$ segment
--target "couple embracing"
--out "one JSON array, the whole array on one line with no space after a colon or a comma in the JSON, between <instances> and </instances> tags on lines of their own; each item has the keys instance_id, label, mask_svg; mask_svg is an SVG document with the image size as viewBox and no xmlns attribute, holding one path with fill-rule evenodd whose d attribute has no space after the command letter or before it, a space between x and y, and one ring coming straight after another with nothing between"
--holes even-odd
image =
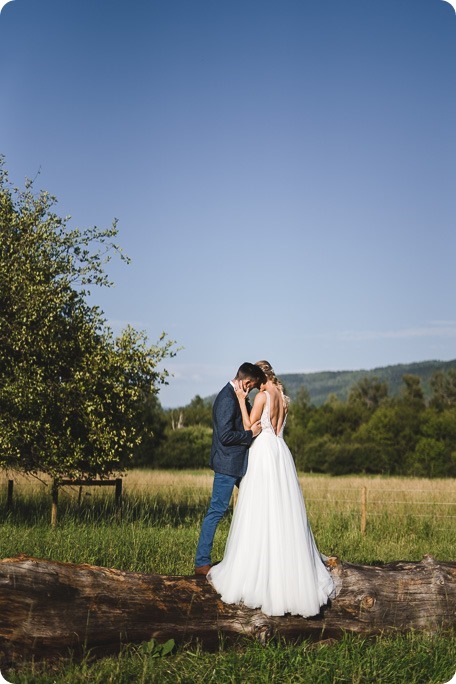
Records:
<instances>
[{"instance_id":1,"label":"couple embracing","mask_svg":"<svg viewBox=\"0 0 456 684\"><path fill-rule=\"evenodd\" d=\"M195 561L195 575L206 576L226 604L241 603L252 608L259 608L267 615L297 614L306 617L318 614L335 590L333 581L316 546L307 518L306 510L292 456L283 438L288 409L288 399L271 365L266 360L254 363L243 363L234 378L218 394L213 407L213 438L210 464L215 474L211 501L202 525ZM235 486L239 486L239 494L227 541L223 561L211 566L211 553L216 527L227 509ZM259 389L251 409L247 396L253 388Z\"/></svg>"}]
</instances>

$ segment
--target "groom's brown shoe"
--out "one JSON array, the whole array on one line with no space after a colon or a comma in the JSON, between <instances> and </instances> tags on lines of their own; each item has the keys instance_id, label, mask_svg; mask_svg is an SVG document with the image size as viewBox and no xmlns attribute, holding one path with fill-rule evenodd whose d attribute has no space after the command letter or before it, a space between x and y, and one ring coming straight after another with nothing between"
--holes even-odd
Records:
<instances>
[{"instance_id":1,"label":"groom's brown shoe","mask_svg":"<svg viewBox=\"0 0 456 684\"><path fill-rule=\"evenodd\" d=\"M200 576L206 576L212 566L209 564L201 566L195 568L195 575Z\"/></svg>"}]
</instances>

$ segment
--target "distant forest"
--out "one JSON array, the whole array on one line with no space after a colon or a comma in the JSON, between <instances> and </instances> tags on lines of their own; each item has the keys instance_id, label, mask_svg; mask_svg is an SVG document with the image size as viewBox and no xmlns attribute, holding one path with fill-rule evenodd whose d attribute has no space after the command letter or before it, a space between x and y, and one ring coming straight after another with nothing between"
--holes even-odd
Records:
<instances>
[{"instance_id":1,"label":"distant forest","mask_svg":"<svg viewBox=\"0 0 456 684\"><path fill-rule=\"evenodd\" d=\"M381 382L386 382L390 396L399 396L403 383L402 379L404 375L415 375L420 378L424 396L427 400L431 395L431 378L438 371L445 371L456 368L456 359L447 362L437 361L427 361L415 363L392 365L371 370L341 371L331 372L331 371L308 373L284 374L279 377L283 383L290 398L295 399L299 390L304 386L309 394L310 402L316 406L321 406L331 394L341 400L346 400L353 385L364 378L376 378Z\"/></svg>"},{"instance_id":2,"label":"distant forest","mask_svg":"<svg viewBox=\"0 0 456 684\"><path fill-rule=\"evenodd\" d=\"M291 400L285 433L285 439L293 454L298 470L336 475L357 473L430 477L456 477L456 360L447 362L432 361L380 368L369 371L349 371L303 374L285 374L280 377ZM212 405L214 397L203 398L198 395L185 407L163 410L154 394L145 405L144 420L148 435L135 452L134 465L161 468L208 468L212 432Z\"/></svg>"}]
</instances>

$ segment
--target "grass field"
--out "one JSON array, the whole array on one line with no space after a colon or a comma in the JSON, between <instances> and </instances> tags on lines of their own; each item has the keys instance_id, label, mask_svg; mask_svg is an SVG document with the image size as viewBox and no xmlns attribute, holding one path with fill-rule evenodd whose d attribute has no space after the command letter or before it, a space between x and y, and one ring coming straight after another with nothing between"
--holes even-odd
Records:
<instances>
[{"instance_id":1,"label":"grass field","mask_svg":"<svg viewBox=\"0 0 456 684\"><path fill-rule=\"evenodd\" d=\"M128 473L124 479L122 521L116 518L113 491L109 488L84 488L81 496L78 488L66 487L60 491L57 528L50 527L50 483L15 476L13 507L5 511L7 474L0 479L0 503L1 519L0 552L3 558L22 553L40 558L113 567L128 571L188 574L193 571L193 559L201 521L209 501L212 479L210 471L179 472L135 470ZM348 636L337 644L317 647L307 643L297 645L240 643L238 648L225 648L221 643L218 653L205 653L196 645L181 645L165 658L155 657L147 647L128 647L117 657L92 662L88 656L82 663L30 664L2 673L8 681L16 683L141 682L293 682L331 684L346 682L397 684L444 684L456 671L455 641L447 634L426 635L411 634L370 640ZM454 560L456 544L456 486L454 481L398 478L329 477L305 475L301 482L317 544L322 552L354 563L371 563L398 560L419 560L428 553L441 560ZM214 560L222 557L229 524L228 515L219 527L214 547ZM367 494L365 535L360 532L362 488Z\"/></svg>"}]
</instances>

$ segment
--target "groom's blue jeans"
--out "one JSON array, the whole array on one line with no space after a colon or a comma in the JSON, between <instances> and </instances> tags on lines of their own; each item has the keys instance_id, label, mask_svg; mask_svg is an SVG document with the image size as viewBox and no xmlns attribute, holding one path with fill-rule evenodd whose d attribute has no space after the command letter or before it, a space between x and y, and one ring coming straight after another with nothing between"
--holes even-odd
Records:
<instances>
[{"instance_id":1,"label":"groom's blue jeans","mask_svg":"<svg viewBox=\"0 0 456 684\"><path fill-rule=\"evenodd\" d=\"M211 563L211 553L215 534L217 526L223 516L228 509L232 493L235 485L239 482L240 478L220 473L215 473L211 501L207 512L203 521L196 553L195 564L196 567L207 565Z\"/></svg>"}]
</instances>

